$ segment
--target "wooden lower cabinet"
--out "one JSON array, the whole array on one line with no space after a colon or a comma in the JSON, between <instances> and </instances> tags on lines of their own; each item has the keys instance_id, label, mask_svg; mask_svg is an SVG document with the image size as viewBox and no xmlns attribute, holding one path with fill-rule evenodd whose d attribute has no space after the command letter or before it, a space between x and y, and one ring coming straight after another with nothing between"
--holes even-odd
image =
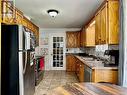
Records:
<instances>
[{"instance_id":1,"label":"wooden lower cabinet","mask_svg":"<svg viewBox=\"0 0 127 95\"><path fill-rule=\"evenodd\" d=\"M75 72L75 57L74 56L70 54L71 55L66 55L66 71L69 72Z\"/></svg>"},{"instance_id":2,"label":"wooden lower cabinet","mask_svg":"<svg viewBox=\"0 0 127 95\"><path fill-rule=\"evenodd\" d=\"M92 82L106 82L116 84L118 84L118 70L116 69L94 69L92 73Z\"/></svg>"},{"instance_id":3,"label":"wooden lower cabinet","mask_svg":"<svg viewBox=\"0 0 127 95\"><path fill-rule=\"evenodd\" d=\"M84 82L84 63L80 63L79 70L79 80L80 82Z\"/></svg>"},{"instance_id":4,"label":"wooden lower cabinet","mask_svg":"<svg viewBox=\"0 0 127 95\"><path fill-rule=\"evenodd\" d=\"M80 60L76 59L74 60L76 60L75 65L75 72L79 80L79 82L84 82L84 62L83 64Z\"/></svg>"},{"instance_id":5,"label":"wooden lower cabinet","mask_svg":"<svg viewBox=\"0 0 127 95\"><path fill-rule=\"evenodd\" d=\"M76 60L75 68L75 72L77 76L78 78L79 76L80 65L80 61L78 60Z\"/></svg>"},{"instance_id":6,"label":"wooden lower cabinet","mask_svg":"<svg viewBox=\"0 0 127 95\"><path fill-rule=\"evenodd\" d=\"M83 62L81 61L73 55L71 54L67 55L66 56L66 71L69 72L75 72L75 73L77 76L79 80L79 82L94 82L96 83L101 82L105 82L109 83L118 84L118 69L112 69L112 66L111 68L107 67L106 69L105 66L103 70L103 68L101 69L93 69L89 67Z\"/></svg>"},{"instance_id":7,"label":"wooden lower cabinet","mask_svg":"<svg viewBox=\"0 0 127 95\"><path fill-rule=\"evenodd\" d=\"M86 63L84 63L77 58L74 59L76 60L75 64L76 68L75 66L75 72L79 80L79 82L95 82L96 83L101 82L105 82L109 83L118 84L118 69L111 69L107 68L101 69L92 69L86 65L84 64Z\"/></svg>"}]
</instances>

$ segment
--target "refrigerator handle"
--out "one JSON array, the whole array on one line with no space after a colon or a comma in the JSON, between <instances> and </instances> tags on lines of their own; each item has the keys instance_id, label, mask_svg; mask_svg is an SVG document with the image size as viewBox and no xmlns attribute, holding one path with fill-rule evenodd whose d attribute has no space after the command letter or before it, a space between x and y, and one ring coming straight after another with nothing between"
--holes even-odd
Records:
<instances>
[{"instance_id":1,"label":"refrigerator handle","mask_svg":"<svg viewBox=\"0 0 127 95\"><path fill-rule=\"evenodd\" d=\"M24 75L26 71L27 61L27 50L25 53L25 63L23 71L23 73Z\"/></svg>"}]
</instances>

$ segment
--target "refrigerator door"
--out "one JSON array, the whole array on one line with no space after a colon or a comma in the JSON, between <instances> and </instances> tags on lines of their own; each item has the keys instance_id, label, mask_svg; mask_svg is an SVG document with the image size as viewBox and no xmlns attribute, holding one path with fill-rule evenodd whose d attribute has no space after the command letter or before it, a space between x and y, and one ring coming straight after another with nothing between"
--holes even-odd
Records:
<instances>
[{"instance_id":1,"label":"refrigerator door","mask_svg":"<svg viewBox=\"0 0 127 95\"><path fill-rule=\"evenodd\" d=\"M28 29L22 26L19 26L19 77L20 83L19 81L20 87L20 95L33 95L35 91L35 78L34 69L34 65L31 66L30 63L30 55L31 51L30 46L30 38L31 40L30 35L30 33Z\"/></svg>"},{"instance_id":2,"label":"refrigerator door","mask_svg":"<svg viewBox=\"0 0 127 95\"><path fill-rule=\"evenodd\" d=\"M32 53L28 51L24 52L26 51L22 52L19 52L19 73L20 77L19 75L20 83L20 95L34 95L35 89L35 78L34 65L31 66L30 63L30 53Z\"/></svg>"},{"instance_id":3,"label":"refrigerator door","mask_svg":"<svg viewBox=\"0 0 127 95\"><path fill-rule=\"evenodd\" d=\"M32 52L27 52L27 60L26 69L24 73L24 95L34 95L35 89L35 78L34 65L31 66L30 63L30 53ZM25 61L25 60L24 59L24 61Z\"/></svg>"},{"instance_id":4,"label":"refrigerator door","mask_svg":"<svg viewBox=\"0 0 127 95\"><path fill-rule=\"evenodd\" d=\"M35 35L31 32L31 36L30 34L31 38L30 41L31 39L30 44L31 42L30 46L32 50L35 50L36 44L36 39Z\"/></svg>"},{"instance_id":5,"label":"refrigerator door","mask_svg":"<svg viewBox=\"0 0 127 95\"><path fill-rule=\"evenodd\" d=\"M26 50L30 50L31 49L30 46L31 42L29 41L31 40L30 31L25 27L20 25L19 28L19 50L21 51Z\"/></svg>"},{"instance_id":6,"label":"refrigerator door","mask_svg":"<svg viewBox=\"0 0 127 95\"><path fill-rule=\"evenodd\" d=\"M2 25L1 28L2 28L1 31L2 37L1 35L2 48L1 46L2 51L1 56L2 54L1 63L1 69L2 79L1 77L2 82L1 85L2 95L32 95L34 94L35 84L35 80L34 75L35 77L34 70L34 65L30 66L30 52L25 50L25 33L23 31L23 26L13 25Z\"/></svg>"},{"instance_id":7,"label":"refrigerator door","mask_svg":"<svg viewBox=\"0 0 127 95\"><path fill-rule=\"evenodd\" d=\"M18 35L19 43L19 49L20 51L25 50L25 32L23 32L23 26L20 25L18 29L19 34L18 32L19 37Z\"/></svg>"},{"instance_id":8,"label":"refrigerator door","mask_svg":"<svg viewBox=\"0 0 127 95\"><path fill-rule=\"evenodd\" d=\"M30 41L31 37L30 39L30 32L25 32L24 30L25 36L25 50L30 50L31 49L30 44L31 44Z\"/></svg>"}]
</instances>

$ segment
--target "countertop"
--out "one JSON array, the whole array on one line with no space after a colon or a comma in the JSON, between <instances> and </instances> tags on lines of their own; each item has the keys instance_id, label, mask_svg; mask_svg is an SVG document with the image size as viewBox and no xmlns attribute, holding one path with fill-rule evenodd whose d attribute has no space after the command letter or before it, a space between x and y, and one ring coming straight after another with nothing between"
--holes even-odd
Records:
<instances>
[{"instance_id":1,"label":"countertop","mask_svg":"<svg viewBox=\"0 0 127 95\"><path fill-rule=\"evenodd\" d=\"M113 66L111 67L109 66L109 67L104 67L104 64L102 63L102 61L97 61L95 60L95 61L88 61L88 60L85 60L85 58L88 58L88 57L78 56L78 55L75 55L76 58L78 58L80 61L92 69L116 69L117 71L118 67L117 66ZM89 57L90 58L90 57Z\"/></svg>"},{"instance_id":2,"label":"countertop","mask_svg":"<svg viewBox=\"0 0 127 95\"><path fill-rule=\"evenodd\" d=\"M121 87L116 85L103 83L75 83L71 84L68 84L57 88L52 90L51 91L46 94L48 95L127 95L127 88Z\"/></svg>"}]
</instances>

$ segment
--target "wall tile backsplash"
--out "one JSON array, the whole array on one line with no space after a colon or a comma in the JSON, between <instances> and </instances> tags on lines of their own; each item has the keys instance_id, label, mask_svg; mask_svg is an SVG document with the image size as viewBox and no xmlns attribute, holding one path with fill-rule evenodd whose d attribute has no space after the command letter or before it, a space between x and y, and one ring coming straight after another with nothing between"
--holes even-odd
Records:
<instances>
[{"instance_id":1,"label":"wall tile backsplash","mask_svg":"<svg viewBox=\"0 0 127 95\"><path fill-rule=\"evenodd\" d=\"M48 48L46 47L36 47L35 51L35 55L38 56L43 56L48 55Z\"/></svg>"},{"instance_id":2,"label":"wall tile backsplash","mask_svg":"<svg viewBox=\"0 0 127 95\"><path fill-rule=\"evenodd\" d=\"M111 56L104 55L105 50L118 50L119 49L118 45L110 45L106 44L104 45L98 45L95 47L85 48L81 48L82 52L83 51L87 54L92 55L105 59L109 59L110 57Z\"/></svg>"},{"instance_id":3,"label":"wall tile backsplash","mask_svg":"<svg viewBox=\"0 0 127 95\"><path fill-rule=\"evenodd\" d=\"M79 48L66 48L66 53L84 53L84 51L83 51Z\"/></svg>"}]
</instances>

